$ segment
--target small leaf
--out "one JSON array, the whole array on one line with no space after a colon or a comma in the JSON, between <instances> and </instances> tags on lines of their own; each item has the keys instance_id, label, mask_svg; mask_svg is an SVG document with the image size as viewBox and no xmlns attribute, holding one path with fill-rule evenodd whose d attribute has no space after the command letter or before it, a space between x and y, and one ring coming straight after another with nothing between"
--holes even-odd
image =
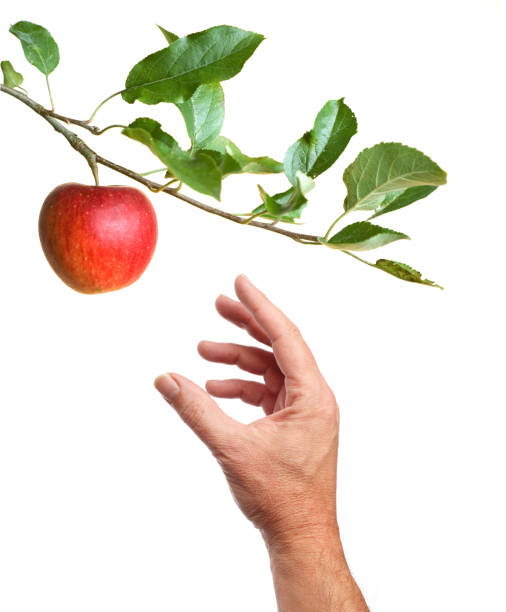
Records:
<instances>
[{"instance_id":1,"label":"small leaf","mask_svg":"<svg viewBox=\"0 0 506 612\"><path fill-rule=\"evenodd\" d=\"M177 39L169 46L148 56L134 66L128 75L122 97L126 102L133 103L136 99L147 104L156 104L162 102L180 103L189 99L200 84L218 82L232 78L241 70L244 64L262 41L264 37L258 34L233 27L222 25Z\"/></svg>"},{"instance_id":2,"label":"small leaf","mask_svg":"<svg viewBox=\"0 0 506 612\"><path fill-rule=\"evenodd\" d=\"M23 76L19 73L15 71L10 61L2 61L0 64L3 75L4 80L3 81L4 85L10 88L15 88L20 86L23 82Z\"/></svg>"},{"instance_id":3,"label":"small leaf","mask_svg":"<svg viewBox=\"0 0 506 612\"><path fill-rule=\"evenodd\" d=\"M25 21L19 21L8 30L20 40L26 59L43 73L47 76L56 68L59 62L59 52L58 47L52 36L46 29L39 25Z\"/></svg>"},{"instance_id":4,"label":"small leaf","mask_svg":"<svg viewBox=\"0 0 506 612\"><path fill-rule=\"evenodd\" d=\"M295 185L297 169L314 178L332 166L344 150L352 137L357 132L357 124L355 116L349 107L341 100L329 100L318 113L312 130L307 132L288 149L284 159L284 170L291 183Z\"/></svg>"},{"instance_id":5,"label":"small leaf","mask_svg":"<svg viewBox=\"0 0 506 612\"><path fill-rule=\"evenodd\" d=\"M390 260L383 259L379 259L373 265L379 269L405 281L427 285L444 289L441 286L428 279L423 279L421 273L406 264Z\"/></svg>"},{"instance_id":6,"label":"small leaf","mask_svg":"<svg viewBox=\"0 0 506 612\"><path fill-rule=\"evenodd\" d=\"M215 139L219 135L224 119L224 93L220 83L207 83L199 86L188 100L182 103L176 105L182 113L193 148L198 149L203 149Z\"/></svg>"},{"instance_id":7,"label":"small leaf","mask_svg":"<svg viewBox=\"0 0 506 612\"><path fill-rule=\"evenodd\" d=\"M284 192L279 193L268 197L276 203L274 204L270 203L271 210L275 211L274 214L268 211L264 203L255 208L251 214L256 214L260 212L265 211L261 216L264 218L273 219L289 223L294 223L294 220L300 218L302 211L307 205L307 199L300 196L297 202L293 202L296 187L291 187ZM262 187L258 185L259 190L262 198L262 192L265 193ZM291 209L286 210L287 205L292 200L293 206L288 207Z\"/></svg>"},{"instance_id":8,"label":"small leaf","mask_svg":"<svg viewBox=\"0 0 506 612\"><path fill-rule=\"evenodd\" d=\"M281 209L280 205L276 202L275 198L271 197L263 188L261 185L257 185L262 201L266 210L273 216L277 218L281 213Z\"/></svg>"},{"instance_id":9,"label":"small leaf","mask_svg":"<svg viewBox=\"0 0 506 612\"><path fill-rule=\"evenodd\" d=\"M262 218L280 221L286 223L295 223L295 220L300 218L301 214L303 210L307 205L307 199L299 207L292 210L280 216L278 215L273 215L268 212L264 204L260 205L253 210L251 214L256 214L265 211L265 213L261 215Z\"/></svg>"},{"instance_id":10,"label":"small leaf","mask_svg":"<svg viewBox=\"0 0 506 612\"><path fill-rule=\"evenodd\" d=\"M173 154L177 154L180 149L175 139L161 129L161 124L153 119L147 118L138 118L128 126L122 130L123 134L146 145L164 164Z\"/></svg>"},{"instance_id":11,"label":"small leaf","mask_svg":"<svg viewBox=\"0 0 506 612\"><path fill-rule=\"evenodd\" d=\"M230 140L222 136L218 136L214 141L209 144L205 150L206 153L212 154L221 171L224 178L230 174L249 173L260 174L279 173L283 171L283 165L279 162L269 157L264 156L260 157L250 157L246 155Z\"/></svg>"},{"instance_id":12,"label":"small leaf","mask_svg":"<svg viewBox=\"0 0 506 612\"><path fill-rule=\"evenodd\" d=\"M169 45L174 42L174 41L179 39L179 37L175 34L167 30L158 24L157 26L162 33Z\"/></svg>"},{"instance_id":13,"label":"small leaf","mask_svg":"<svg viewBox=\"0 0 506 612\"><path fill-rule=\"evenodd\" d=\"M389 206L392 211L428 195L427 191L414 191L414 188L425 187L436 187L446 183L446 174L436 163L419 151L398 143L380 143L368 149L363 150L356 159L344 172L343 179L348 191L344 204L345 211L360 210L375 210L376 216Z\"/></svg>"},{"instance_id":14,"label":"small leaf","mask_svg":"<svg viewBox=\"0 0 506 612\"><path fill-rule=\"evenodd\" d=\"M258 188L264 205L268 213L276 218L280 218L285 215L295 210L299 211L299 216L301 211L307 203L306 194L314 188L314 181L309 177L298 171L296 181L296 186L288 189L287 191L271 196L258 184Z\"/></svg>"},{"instance_id":15,"label":"small leaf","mask_svg":"<svg viewBox=\"0 0 506 612\"><path fill-rule=\"evenodd\" d=\"M139 118L122 130L123 134L145 145L166 165L171 177L175 177L195 190L212 196L219 200L221 189L221 174L213 159L209 156L200 151L193 153L181 150L175 139L161 129L160 123L148 118Z\"/></svg>"},{"instance_id":16,"label":"small leaf","mask_svg":"<svg viewBox=\"0 0 506 612\"><path fill-rule=\"evenodd\" d=\"M402 239L409 239L408 235L389 229L385 228L366 222L357 222L345 227L327 241L321 240L322 243L331 248L354 251L364 251L374 249L395 241Z\"/></svg>"}]
</instances>

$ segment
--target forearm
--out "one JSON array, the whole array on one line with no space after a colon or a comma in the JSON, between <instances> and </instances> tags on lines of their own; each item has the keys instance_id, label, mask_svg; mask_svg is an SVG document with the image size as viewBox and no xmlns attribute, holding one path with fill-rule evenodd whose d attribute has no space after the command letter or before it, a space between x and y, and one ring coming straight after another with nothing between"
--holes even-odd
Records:
<instances>
[{"instance_id":1,"label":"forearm","mask_svg":"<svg viewBox=\"0 0 506 612\"><path fill-rule=\"evenodd\" d=\"M350 572L346 562L336 524L336 526L317 533L291 535L281 542L277 540L273 542L266 541L270 557L275 589L279 612L368 612L368 608L362 595Z\"/></svg>"}]
</instances>

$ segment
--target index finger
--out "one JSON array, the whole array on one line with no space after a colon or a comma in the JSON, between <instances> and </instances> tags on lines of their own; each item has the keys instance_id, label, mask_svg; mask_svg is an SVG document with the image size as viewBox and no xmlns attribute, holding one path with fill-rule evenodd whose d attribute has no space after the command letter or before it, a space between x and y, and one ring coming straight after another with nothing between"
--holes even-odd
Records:
<instances>
[{"instance_id":1,"label":"index finger","mask_svg":"<svg viewBox=\"0 0 506 612\"><path fill-rule=\"evenodd\" d=\"M270 340L263 330L254 319L250 312L246 309L244 305L224 295L220 295L216 300L215 305L218 312L222 317L241 328L246 330L248 334L263 344L270 346Z\"/></svg>"},{"instance_id":2,"label":"index finger","mask_svg":"<svg viewBox=\"0 0 506 612\"><path fill-rule=\"evenodd\" d=\"M251 313L256 321L265 332L270 340L275 357L282 372L289 378L299 381L310 379L319 372L314 358L311 352L294 323L259 290L253 284L245 275L239 275L234 283L237 296L241 302Z\"/></svg>"}]
</instances>

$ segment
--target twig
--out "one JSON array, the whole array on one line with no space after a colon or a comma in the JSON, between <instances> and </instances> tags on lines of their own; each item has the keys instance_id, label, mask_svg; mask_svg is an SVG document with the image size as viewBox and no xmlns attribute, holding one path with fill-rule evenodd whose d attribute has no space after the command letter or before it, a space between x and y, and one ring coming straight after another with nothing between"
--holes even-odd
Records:
<instances>
[{"instance_id":1,"label":"twig","mask_svg":"<svg viewBox=\"0 0 506 612\"><path fill-rule=\"evenodd\" d=\"M19 91L0 84L1 91L17 99L26 105L52 125L55 130L64 136L72 147L86 159L92 170L95 181L98 185L98 177L97 164L107 167L153 190L159 190L202 210L239 224L244 225L244 219L240 216L232 214L196 200L180 192L176 188L166 187L162 184L154 182L134 172L99 155L74 133L64 126L63 123L76 125L96 134L102 132L98 127L89 125L87 122L71 118L52 112ZM288 237L296 241L318 245L319 241L318 236L314 235L293 232L277 226L267 223L251 220L248 225L262 229Z\"/></svg>"}]
</instances>

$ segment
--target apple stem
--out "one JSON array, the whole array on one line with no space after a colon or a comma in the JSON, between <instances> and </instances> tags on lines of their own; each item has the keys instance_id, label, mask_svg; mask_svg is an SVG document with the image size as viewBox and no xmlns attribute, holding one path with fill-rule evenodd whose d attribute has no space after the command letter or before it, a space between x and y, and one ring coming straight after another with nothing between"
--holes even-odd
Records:
<instances>
[{"instance_id":1,"label":"apple stem","mask_svg":"<svg viewBox=\"0 0 506 612\"><path fill-rule=\"evenodd\" d=\"M88 160L88 162L92 172L96 186L99 186L99 182L98 167L96 160L96 155L95 158L91 160Z\"/></svg>"}]
</instances>

